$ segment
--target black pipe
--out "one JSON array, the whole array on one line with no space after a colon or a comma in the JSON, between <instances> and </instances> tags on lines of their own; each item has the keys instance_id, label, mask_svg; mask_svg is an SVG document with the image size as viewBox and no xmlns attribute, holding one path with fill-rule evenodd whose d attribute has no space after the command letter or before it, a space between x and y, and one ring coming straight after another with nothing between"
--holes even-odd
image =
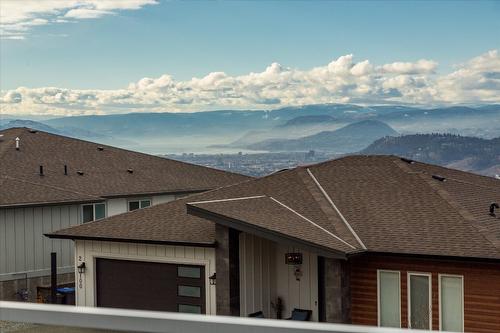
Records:
<instances>
[{"instance_id":1,"label":"black pipe","mask_svg":"<svg viewBox=\"0 0 500 333\"><path fill-rule=\"evenodd\" d=\"M69 174L67 172L67 165L64 165L64 175L65 175Z\"/></svg>"},{"instance_id":2,"label":"black pipe","mask_svg":"<svg viewBox=\"0 0 500 333\"><path fill-rule=\"evenodd\" d=\"M43 167L41 164L39 167L39 172L40 176L43 176L44 174Z\"/></svg>"},{"instance_id":3,"label":"black pipe","mask_svg":"<svg viewBox=\"0 0 500 333\"><path fill-rule=\"evenodd\" d=\"M51 302L52 304L56 304L57 300L57 253L53 252L51 254Z\"/></svg>"},{"instance_id":4,"label":"black pipe","mask_svg":"<svg viewBox=\"0 0 500 333\"><path fill-rule=\"evenodd\" d=\"M491 203L489 210L490 211L490 215L495 217L496 216L495 209L499 209L500 207L498 203L492 202L494 203Z\"/></svg>"}]
</instances>

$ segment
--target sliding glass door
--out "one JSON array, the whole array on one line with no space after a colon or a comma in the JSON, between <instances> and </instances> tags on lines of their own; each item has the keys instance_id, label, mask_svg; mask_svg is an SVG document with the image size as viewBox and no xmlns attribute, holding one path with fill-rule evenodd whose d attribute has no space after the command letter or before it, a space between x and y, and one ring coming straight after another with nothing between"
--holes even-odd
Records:
<instances>
[{"instance_id":1,"label":"sliding glass door","mask_svg":"<svg viewBox=\"0 0 500 333\"><path fill-rule=\"evenodd\" d=\"M431 329L432 320L431 295L431 275L426 273L408 273L408 307L409 327L415 329Z\"/></svg>"}]
</instances>

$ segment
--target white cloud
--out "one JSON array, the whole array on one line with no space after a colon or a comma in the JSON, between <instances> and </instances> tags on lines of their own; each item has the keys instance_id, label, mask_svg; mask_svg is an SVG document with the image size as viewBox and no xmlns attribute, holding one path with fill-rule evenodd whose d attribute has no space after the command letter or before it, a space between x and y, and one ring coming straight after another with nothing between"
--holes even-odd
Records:
<instances>
[{"instance_id":1,"label":"white cloud","mask_svg":"<svg viewBox=\"0 0 500 333\"><path fill-rule=\"evenodd\" d=\"M212 72L202 77L178 82L168 73L156 78L144 78L129 84L125 89L111 90L88 89L84 90L52 87L32 88L21 87L0 93L0 103L4 113L24 114L29 113L66 115L135 112L195 111L226 108L239 109L269 109L283 106L328 103L388 104L393 103L443 104L489 102L500 103L500 54L495 49L457 66L452 73L441 75L436 74L437 65L435 61L421 60L413 63L403 62L375 65L366 60L355 62L352 55L342 56L325 65L306 70L286 67L274 62L261 72L232 76L222 72Z\"/></svg>"},{"instance_id":2,"label":"white cloud","mask_svg":"<svg viewBox=\"0 0 500 333\"><path fill-rule=\"evenodd\" d=\"M448 102L455 100L466 100L472 102L500 102L500 55L498 50L492 50L488 52L472 59L464 64L457 66L457 70L449 74L439 78L436 82L435 89L436 98Z\"/></svg>"},{"instance_id":3,"label":"white cloud","mask_svg":"<svg viewBox=\"0 0 500 333\"><path fill-rule=\"evenodd\" d=\"M105 15L108 15L115 14L111 11L99 10L95 9L79 8L75 8L77 9L72 9L67 12L64 16L65 18L82 19L92 19L101 17Z\"/></svg>"},{"instance_id":4,"label":"white cloud","mask_svg":"<svg viewBox=\"0 0 500 333\"><path fill-rule=\"evenodd\" d=\"M21 0L2 0L0 3L0 37L3 39L25 39L27 35L33 26L57 23L66 23L81 19L99 18L105 15L112 15L121 10L136 10L141 8L146 5L156 4L158 0Z\"/></svg>"},{"instance_id":5,"label":"white cloud","mask_svg":"<svg viewBox=\"0 0 500 333\"><path fill-rule=\"evenodd\" d=\"M395 62L390 64L386 64L381 67L382 71L389 73L402 74L425 74L434 73L437 67L437 63L434 61L423 59L414 63L408 62Z\"/></svg>"}]
</instances>

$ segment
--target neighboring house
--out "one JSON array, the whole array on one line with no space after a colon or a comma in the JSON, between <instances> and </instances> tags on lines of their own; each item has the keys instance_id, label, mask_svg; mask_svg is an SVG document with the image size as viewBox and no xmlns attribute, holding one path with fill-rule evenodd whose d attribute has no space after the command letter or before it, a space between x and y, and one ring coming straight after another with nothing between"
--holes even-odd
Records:
<instances>
[{"instance_id":1,"label":"neighboring house","mask_svg":"<svg viewBox=\"0 0 500 333\"><path fill-rule=\"evenodd\" d=\"M48 239L42 235L59 229L166 202L191 194L246 180L248 177L94 143L23 128L14 128L0 131L0 299L18 299L21 293L34 301L37 286L50 284L50 252L56 252L59 277L60 282L74 282L74 251L70 241Z\"/></svg>"},{"instance_id":2,"label":"neighboring house","mask_svg":"<svg viewBox=\"0 0 500 333\"><path fill-rule=\"evenodd\" d=\"M259 179L251 180L164 204L51 233L48 237L75 240L77 264L85 263L86 270L78 274L77 301L78 305L120 307L244 316L261 310L267 318L289 317L294 308L312 310L311 320L385 326L457 331L500 332L500 217L492 203L500 201L500 180L389 156L351 156L314 165L285 170Z\"/></svg>"}]
</instances>

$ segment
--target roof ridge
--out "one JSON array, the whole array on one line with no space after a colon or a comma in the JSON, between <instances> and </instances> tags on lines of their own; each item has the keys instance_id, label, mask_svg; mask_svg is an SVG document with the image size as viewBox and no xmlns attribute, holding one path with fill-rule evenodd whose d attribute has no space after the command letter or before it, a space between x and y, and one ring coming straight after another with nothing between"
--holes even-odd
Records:
<instances>
[{"instance_id":1,"label":"roof ridge","mask_svg":"<svg viewBox=\"0 0 500 333\"><path fill-rule=\"evenodd\" d=\"M344 240L330 231L322 227L310 219L306 217L280 201L271 196L265 196L267 197L274 201L283 207L289 210L295 214L319 229L331 236L335 239L339 241L353 249L356 250L357 248L348 242Z\"/></svg>"},{"instance_id":2,"label":"roof ridge","mask_svg":"<svg viewBox=\"0 0 500 333\"><path fill-rule=\"evenodd\" d=\"M431 180L423 176L429 174L421 171L417 172L410 170L408 166L402 164L397 161L393 161L395 165L399 167L405 172L411 171L410 172L417 175L419 179L420 179L438 195L444 202L450 206L468 223L489 243L495 248L500 249L500 240L498 240L491 235L491 233L485 233L485 231L481 229L476 218L462 205L456 201L446 189L442 188L438 188L437 185L432 182ZM470 185L477 185L466 182L462 182Z\"/></svg>"},{"instance_id":3,"label":"roof ridge","mask_svg":"<svg viewBox=\"0 0 500 333\"><path fill-rule=\"evenodd\" d=\"M109 145L82 139L74 137L71 137L59 134L47 132L42 130L37 130L37 132L45 134L52 136L60 137L65 139L77 141L87 144L94 144L100 146L122 151L130 153L137 154L158 159L192 167L201 168L206 168L214 171L236 175L241 176L243 175L234 172L222 170L214 168L181 161L170 158L162 157L158 155L150 154L142 152ZM21 127L21 129L28 130L30 129L26 127ZM246 176L252 178L254 177Z\"/></svg>"},{"instance_id":4,"label":"roof ridge","mask_svg":"<svg viewBox=\"0 0 500 333\"><path fill-rule=\"evenodd\" d=\"M493 180L494 181L500 181L496 178L484 175L466 171L458 169L452 168L446 166L428 163L416 160L409 160L412 161L418 164L435 168L440 168L453 172L464 174L471 176L471 175L480 178L485 179L489 181ZM368 156L386 156L393 157L399 160L406 157L404 157L396 155L365 155ZM454 178L448 178L447 176L447 179L451 179L464 182L464 183L473 184L473 183L468 182ZM481 186L490 188L489 187L489 186L479 185ZM426 172L424 171L418 171L421 172ZM413 171L411 172L415 172L417 171Z\"/></svg>"},{"instance_id":5,"label":"roof ridge","mask_svg":"<svg viewBox=\"0 0 500 333\"><path fill-rule=\"evenodd\" d=\"M326 199L334 209L345 224L346 226L364 250L367 250L367 248L361 239L339 210L331 198L321 185L312 172L309 168L305 168Z\"/></svg>"},{"instance_id":6,"label":"roof ridge","mask_svg":"<svg viewBox=\"0 0 500 333\"><path fill-rule=\"evenodd\" d=\"M331 205L328 201L315 183L310 174L306 174L299 171L305 171L301 169L297 170L297 174L303 183L305 188L319 207L320 210L322 211L326 218L331 224L334 230L338 232L340 237L340 227L347 234L349 235L351 239L354 243L358 243L357 240L352 233L342 221L336 222L331 214L335 214L336 216L340 218ZM323 201L323 205L319 200ZM327 206L328 208L329 211L327 211Z\"/></svg>"}]
</instances>

